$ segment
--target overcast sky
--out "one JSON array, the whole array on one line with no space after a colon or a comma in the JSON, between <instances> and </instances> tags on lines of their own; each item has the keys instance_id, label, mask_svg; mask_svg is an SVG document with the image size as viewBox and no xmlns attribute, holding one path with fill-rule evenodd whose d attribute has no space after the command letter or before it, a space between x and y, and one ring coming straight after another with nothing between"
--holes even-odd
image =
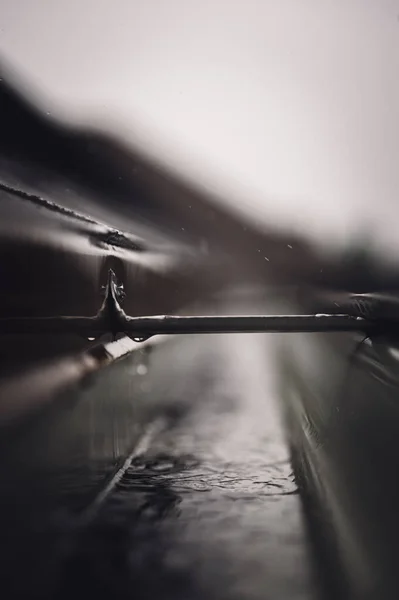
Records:
<instances>
[{"instance_id":1,"label":"overcast sky","mask_svg":"<svg viewBox=\"0 0 399 600\"><path fill-rule=\"evenodd\" d=\"M152 152L218 190L253 216L305 230L316 237L342 240L366 228L389 247L399 248L399 0L0 0L0 52L36 87L47 110L94 121L102 120L130 139L149 143Z\"/></svg>"}]
</instances>

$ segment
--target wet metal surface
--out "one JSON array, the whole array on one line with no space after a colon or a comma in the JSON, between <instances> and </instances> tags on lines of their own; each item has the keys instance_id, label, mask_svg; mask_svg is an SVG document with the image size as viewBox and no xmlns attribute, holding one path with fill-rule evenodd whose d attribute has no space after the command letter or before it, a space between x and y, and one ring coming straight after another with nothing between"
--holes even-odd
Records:
<instances>
[{"instance_id":1,"label":"wet metal surface","mask_svg":"<svg viewBox=\"0 0 399 600\"><path fill-rule=\"evenodd\" d=\"M396 599L399 594L397 559L399 488L397 474L399 467L398 451L399 419L398 393L399 377L399 360L398 339L394 329L390 334L382 334L361 339L352 335L322 336L298 336L284 343L286 361L282 372L287 421L295 449L296 469L301 488L312 504L314 523L323 544L323 551L328 560L331 581L339 590L335 597L359 600Z\"/></svg>"},{"instance_id":2,"label":"wet metal surface","mask_svg":"<svg viewBox=\"0 0 399 600\"><path fill-rule=\"evenodd\" d=\"M272 397L273 380L265 341L255 336L212 337L174 341L151 365L151 379L146 369L137 368L144 394L151 393L153 402L163 401L168 409L157 420L157 426L136 452L127 471L103 501L93 521L70 537L58 593L64 598L74 595L77 586L82 596L128 598L266 598L312 599L318 597L303 520L300 502Z\"/></svg>"},{"instance_id":3,"label":"wet metal surface","mask_svg":"<svg viewBox=\"0 0 399 600\"><path fill-rule=\"evenodd\" d=\"M261 335L220 336L173 338L149 352L138 352L108 368L46 412L14 448L14 479L8 506L2 505L2 553L1 578L8 597L43 598L184 598L313 599L318 597L299 496L293 477L274 402L274 379L269 342ZM136 435L136 446L127 470L93 498L93 492L118 458ZM8 480L3 461L3 482Z\"/></svg>"}]
</instances>

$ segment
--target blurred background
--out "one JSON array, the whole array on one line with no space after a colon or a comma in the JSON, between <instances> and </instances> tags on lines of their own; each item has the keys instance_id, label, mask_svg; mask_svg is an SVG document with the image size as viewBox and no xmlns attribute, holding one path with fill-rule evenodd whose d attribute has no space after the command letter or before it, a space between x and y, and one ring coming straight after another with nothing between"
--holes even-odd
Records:
<instances>
[{"instance_id":1,"label":"blurred background","mask_svg":"<svg viewBox=\"0 0 399 600\"><path fill-rule=\"evenodd\" d=\"M365 239L379 252L396 255L399 242L396 234L399 142L399 84L397 79L399 56L399 7L396 0L281 0L213 1L177 0L72 0L65 2L46 0L0 1L0 56L18 73L24 88L43 111L75 124L94 126L115 135L207 189L254 221L292 230L325 245L340 245Z\"/></svg>"}]
</instances>

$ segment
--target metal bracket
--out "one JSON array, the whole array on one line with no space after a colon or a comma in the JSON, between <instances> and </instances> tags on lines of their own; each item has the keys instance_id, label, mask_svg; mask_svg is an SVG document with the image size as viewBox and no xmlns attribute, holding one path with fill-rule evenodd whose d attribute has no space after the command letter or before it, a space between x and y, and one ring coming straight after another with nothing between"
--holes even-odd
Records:
<instances>
[{"instance_id":1,"label":"metal bracket","mask_svg":"<svg viewBox=\"0 0 399 600\"><path fill-rule=\"evenodd\" d=\"M157 316L135 317L126 315L119 302L119 298L123 298L123 286L118 285L114 271L110 270L105 288L105 297L99 312L94 317L75 317L71 316L43 317L0 318L0 333L14 334L76 333L89 337L96 338L110 332L114 337L118 334L124 333L136 341L143 341L154 335L161 334L201 334L224 333L287 332L316 332L359 331L368 332L376 323L360 317L343 314L277 315L197 316Z\"/></svg>"}]
</instances>

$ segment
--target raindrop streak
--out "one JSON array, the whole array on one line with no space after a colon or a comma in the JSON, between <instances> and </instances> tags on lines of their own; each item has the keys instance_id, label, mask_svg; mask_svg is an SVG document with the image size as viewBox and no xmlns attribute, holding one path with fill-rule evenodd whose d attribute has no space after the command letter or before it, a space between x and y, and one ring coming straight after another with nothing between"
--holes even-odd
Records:
<instances>
[{"instance_id":1,"label":"raindrop streak","mask_svg":"<svg viewBox=\"0 0 399 600\"><path fill-rule=\"evenodd\" d=\"M293 245L288 244L287 247L290 249L294 248L291 246Z\"/></svg>"},{"instance_id":2,"label":"raindrop streak","mask_svg":"<svg viewBox=\"0 0 399 600\"><path fill-rule=\"evenodd\" d=\"M270 261L268 257L265 256L264 259L269 262Z\"/></svg>"}]
</instances>

